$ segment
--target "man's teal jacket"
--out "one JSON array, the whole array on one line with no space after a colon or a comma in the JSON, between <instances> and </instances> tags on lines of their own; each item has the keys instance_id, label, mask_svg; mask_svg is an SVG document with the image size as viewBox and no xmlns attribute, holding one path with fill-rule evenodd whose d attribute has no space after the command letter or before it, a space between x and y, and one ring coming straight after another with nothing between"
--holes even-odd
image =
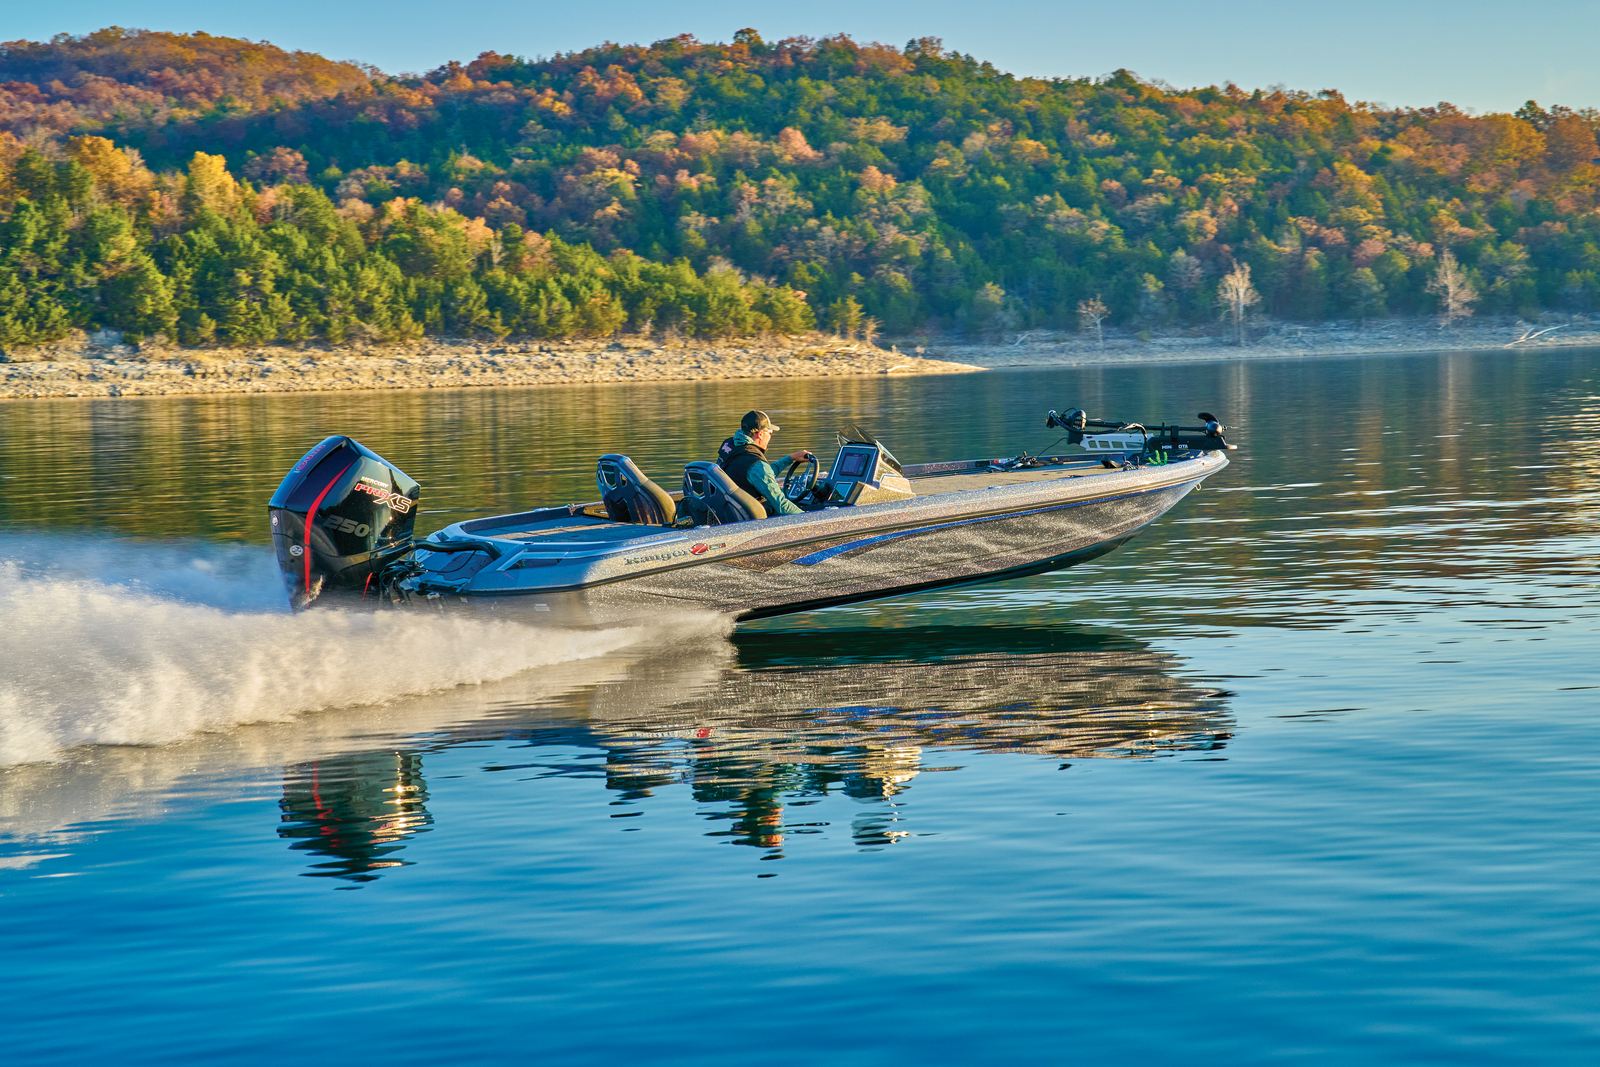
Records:
<instances>
[{"instance_id":1,"label":"man's teal jacket","mask_svg":"<svg viewBox=\"0 0 1600 1067\"><path fill-rule=\"evenodd\" d=\"M761 460L752 464L747 474L748 479L752 486L757 489L770 515L789 514L800 514L804 511L785 497L782 492L774 470L768 462ZM755 445L755 441L741 430L736 433L733 438L735 446Z\"/></svg>"}]
</instances>

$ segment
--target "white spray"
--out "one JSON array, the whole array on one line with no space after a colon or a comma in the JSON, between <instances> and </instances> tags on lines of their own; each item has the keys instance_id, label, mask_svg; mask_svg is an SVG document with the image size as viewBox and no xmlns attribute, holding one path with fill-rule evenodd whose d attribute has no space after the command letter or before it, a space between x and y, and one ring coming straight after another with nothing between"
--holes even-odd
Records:
<instances>
[{"instance_id":1,"label":"white spray","mask_svg":"<svg viewBox=\"0 0 1600 1067\"><path fill-rule=\"evenodd\" d=\"M71 747L93 744L156 744L241 723L283 721L315 709L388 703L400 697L509 677L528 668L604 654L641 639L640 630L562 631L500 621L403 613L347 614L331 610L289 615L268 550L201 544L144 544L88 538L5 537L0 549L0 765L59 759Z\"/></svg>"}]
</instances>

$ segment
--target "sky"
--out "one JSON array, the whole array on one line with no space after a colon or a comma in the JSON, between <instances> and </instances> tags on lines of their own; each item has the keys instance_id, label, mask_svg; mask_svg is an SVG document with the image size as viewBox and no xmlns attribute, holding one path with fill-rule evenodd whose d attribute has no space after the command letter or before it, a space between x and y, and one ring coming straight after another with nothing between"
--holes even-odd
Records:
<instances>
[{"instance_id":1,"label":"sky","mask_svg":"<svg viewBox=\"0 0 1600 1067\"><path fill-rule=\"evenodd\" d=\"M1099 77L1121 67L1182 88L1233 82L1247 89L1278 85L1311 91L1338 88L1348 99L1418 107L1445 101L1482 113L1513 110L1529 99L1572 107L1600 107L1600 64L1592 59L1600 23L1600 0L1454 0L1352 0L1323 4L1254 0L1208 3L1150 0L1135 4L1016 0L958 3L947 0L810 0L767 11L727 0L706 0L684 5L618 0L600 4L550 3L545 0L480 0L456 6L417 0L280 0L272 4L217 7L212 0L58 0L48 4L12 5L0 18L0 40L43 40L61 32L80 34L109 25L243 37L372 64L388 72L423 71L490 50L534 58L605 42L644 43L687 32L705 41L727 41L739 27L752 26L766 39L841 33L900 46L912 38L935 35L949 47L1021 76Z\"/></svg>"}]
</instances>

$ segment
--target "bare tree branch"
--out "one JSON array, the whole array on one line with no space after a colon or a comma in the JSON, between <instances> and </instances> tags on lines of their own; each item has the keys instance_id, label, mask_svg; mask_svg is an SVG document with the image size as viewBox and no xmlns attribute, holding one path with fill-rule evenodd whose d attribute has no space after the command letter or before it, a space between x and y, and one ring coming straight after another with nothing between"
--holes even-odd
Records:
<instances>
[{"instance_id":1,"label":"bare tree branch","mask_svg":"<svg viewBox=\"0 0 1600 1067\"><path fill-rule=\"evenodd\" d=\"M1511 348L1519 344L1534 340L1543 335L1565 327L1571 324L1562 324L1534 332L1531 326L1525 329L1522 336L1502 347Z\"/></svg>"},{"instance_id":2,"label":"bare tree branch","mask_svg":"<svg viewBox=\"0 0 1600 1067\"><path fill-rule=\"evenodd\" d=\"M1465 272L1458 263L1452 251L1447 248L1440 255L1439 264L1432 279L1427 283L1426 290L1440 297L1441 329L1449 327L1458 319L1470 316L1478 294L1468 280Z\"/></svg>"},{"instance_id":3,"label":"bare tree branch","mask_svg":"<svg viewBox=\"0 0 1600 1067\"><path fill-rule=\"evenodd\" d=\"M1236 327L1239 345L1244 346L1246 342L1244 319L1246 310L1260 301L1259 293L1252 287L1250 266L1242 262L1236 264L1233 270L1220 281L1217 301L1232 318Z\"/></svg>"},{"instance_id":4,"label":"bare tree branch","mask_svg":"<svg viewBox=\"0 0 1600 1067\"><path fill-rule=\"evenodd\" d=\"M1093 331L1096 335L1098 345L1102 350L1104 346L1102 322L1109 314L1108 308L1098 294L1094 297L1080 302L1077 308L1081 332Z\"/></svg>"}]
</instances>

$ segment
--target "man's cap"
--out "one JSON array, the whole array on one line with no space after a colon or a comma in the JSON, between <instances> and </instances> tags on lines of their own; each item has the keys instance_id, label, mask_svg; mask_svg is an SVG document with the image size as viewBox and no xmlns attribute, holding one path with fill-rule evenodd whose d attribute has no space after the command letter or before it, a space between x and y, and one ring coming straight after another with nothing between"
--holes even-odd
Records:
<instances>
[{"instance_id":1,"label":"man's cap","mask_svg":"<svg viewBox=\"0 0 1600 1067\"><path fill-rule=\"evenodd\" d=\"M752 433L762 430L777 432L780 428L777 424L772 423L768 415L764 411L754 410L746 413L741 422L741 430L746 433Z\"/></svg>"}]
</instances>

